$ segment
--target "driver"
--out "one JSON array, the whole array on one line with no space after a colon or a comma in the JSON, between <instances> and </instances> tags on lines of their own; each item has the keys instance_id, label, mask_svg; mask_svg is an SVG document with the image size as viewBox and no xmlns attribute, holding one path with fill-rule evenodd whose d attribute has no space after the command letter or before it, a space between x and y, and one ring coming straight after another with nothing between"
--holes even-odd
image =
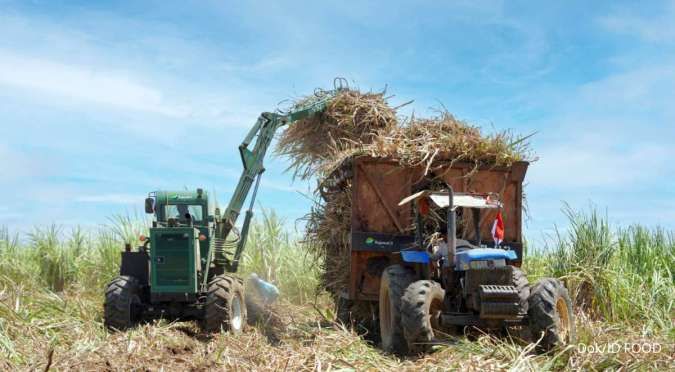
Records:
<instances>
[{"instance_id":1,"label":"driver","mask_svg":"<svg viewBox=\"0 0 675 372\"><path fill-rule=\"evenodd\" d=\"M185 220L192 220L193 216L190 214L188 206L183 204L178 204L177 206L178 214L177 218Z\"/></svg>"}]
</instances>

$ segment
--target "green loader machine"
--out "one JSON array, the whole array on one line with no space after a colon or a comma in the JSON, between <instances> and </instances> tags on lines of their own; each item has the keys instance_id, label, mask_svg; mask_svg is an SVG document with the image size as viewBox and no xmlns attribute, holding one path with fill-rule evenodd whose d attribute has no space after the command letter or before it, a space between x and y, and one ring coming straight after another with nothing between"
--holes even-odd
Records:
<instances>
[{"instance_id":1,"label":"green loader machine","mask_svg":"<svg viewBox=\"0 0 675 372\"><path fill-rule=\"evenodd\" d=\"M278 128L321 113L330 101L343 87L344 81L337 79L333 91L322 91L314 101L304 106L297 106L285 113L263 112L238 148L244 169L223 215L218 208L209 209L208 194L201 189L193 191L153 191L145 201L145 212L154 215L149 237L141 236L142 245L134 251L129 243L121 254L120 275L111 281L105 289L104 312L104 325L110 330L125 330L144 320L161 318L199 321L202 328L208 332L223 330L239 333L247 321L243 280L235 275L245 246L253 212L253 207L261 176L264 171L263 159ZM252 188L250 202L240 229L234 227ZM209 210L216 212L209 216Z\"/></svg>"}]
</instances>

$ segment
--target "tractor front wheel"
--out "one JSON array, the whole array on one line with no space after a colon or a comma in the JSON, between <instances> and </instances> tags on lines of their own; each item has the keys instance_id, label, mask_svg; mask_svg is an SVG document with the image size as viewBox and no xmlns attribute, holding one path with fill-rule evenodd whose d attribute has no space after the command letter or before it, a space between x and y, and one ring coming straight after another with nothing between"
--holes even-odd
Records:
<instances>
[{"instance_id":1,"label":"tractor front wheel","mask_svg":"<svg viewBox=\"0 0 675 372\"><path fill-rule=\"evenodd\" d=\"M512 283L516 288L518 292L520 308L523 313L528 313L530 292L531 292L528 279L524 272L520 269L516 267L513 267L512 276Z\"/></svg>"},{"instance_id":2,"label":"tractor front wheel","mask_svg":"<svg viewBox=\"0 0 675 372\"><path fill-rule=\"evenodd\" d=\"M128 329L134 326L138 321L140 317L140 286L137 280L130 276L118 276L108 284L105 291L104 312L104 324L107 329L113 331L120 331Z\"/></svg>"},{"instance_id":3,"label":"tractor front wheel","mask_svg":"<svg viewBox=\"0 0 675 372\"><path fill-rule=\"evenodd\" d=\"M572 303L567 290L559 280L551 278L544 278L535 284L531 289L531 293L528 302L529 307L528 314L530 321L530 328L534 341L541 339L539 346L543 351L547 351L559 346L563 346L575 342L576 333Z\"/></svg>"},{"instance_id":4,"label":"tractor front wheel","mask_svg":"<svg viewBox=\"0 0 675 372\"><path fill-rule=\"evenodd\" d=\"M237 333L241 332L246 321L247 316L244 293L244 286L242 280L236 277L225 275L218 275L212 279L209 284L202 325L203 329L208 332L216 332L221 330Z\"/></svg>"},{"instance_id":5,"label":"tractor front wheel","mask_svg":"<svg viewBox=\"0 0 675 372\"><path fill-rule=\"evenodd\" d=\"M419 280L409 285L402 299L402 325L409 352L414 353L419 353L428 351L432 345L435 336L434 329L440 328L440 317L443 307L445 292L439 283L429 280Z\"/></svg>"},{"instance_id":6,"label":"tractor front wheel","mask_svg":"<svg viewBox=\"0 0 675 372\"><path fill-rule=\"evenodd\" d=\"M408 350L401 323L401 301L405 290L414 280L414 274L409 270L399 265L388 266L383 272L380 280L379 305L379 313L380 333L382 342L382 346L385 351L400 354L406 354Z\"/></svg>"}]
</instances>

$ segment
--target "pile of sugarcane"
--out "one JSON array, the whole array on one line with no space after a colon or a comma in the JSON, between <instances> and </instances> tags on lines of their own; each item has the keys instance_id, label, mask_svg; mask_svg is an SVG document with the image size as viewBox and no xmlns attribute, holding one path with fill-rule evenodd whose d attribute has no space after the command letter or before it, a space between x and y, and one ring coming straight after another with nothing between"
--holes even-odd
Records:
<instances>
[{"instance_id":1,"label":"pile of sugarcane","mask_svg":"<svg viewBox=\"0 0 675 372\"><path fill-rule=\"evenodd\" d=\"M487 135L482 134L479 128L457 119L445 110L430 118L401 118L397 116L397 107L390 106L384 93L363 93L357 90L346 90L337 94L322 114L295 123L287 128L280 136L276 152L291 159L290 168L296 177L303 179L316 178L319 184L347 159L361 155L386 158L397 161L403 166L423 166L427 173L456 161L471 162L477 168L484 165L509 166L515 161L530 160L527 137L519 137L508 131ZM351 185L349 181L338 189L318 191L315 204L306 217L306 243L323 263L323 287L334 295L345 289L349 276L349 265L351 205ZM309 101L324 98L320 93L300 99L296 105L306 105Z\"/></svg>"}]
</instances>

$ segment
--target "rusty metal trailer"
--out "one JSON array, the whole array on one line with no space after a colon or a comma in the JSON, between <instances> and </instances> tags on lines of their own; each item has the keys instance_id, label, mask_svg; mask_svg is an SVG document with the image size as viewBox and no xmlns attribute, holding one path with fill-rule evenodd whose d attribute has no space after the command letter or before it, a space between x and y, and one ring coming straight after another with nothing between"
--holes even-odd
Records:
<instances>
[{"instance_id":1,"label":"rusty metal trailer","mask_svg":"<svg viewBox=\"0 0 675 372\"><path fill-rule=\"evenodd\" d=\"M440 180L448 184L457 192L486 193L496 193L503 204L502 214L505 227L505 236L502 246L514 250L518 257L515 263L518 267L522 261L522 236L523 182L529 163L517 162L508 167L477 167L472 163L447 161L445 165L428 170L423 166L405 167L393 160L363 156L346 160L323 184L326 189L344 187L351 184L351 236L349 285L338 296L349 301L378 301L381 274L385 267L401 262L399 251L414 244L414 215L411 205L398 206L401 200L424 187L433 179ZM478 245L494 245L491 236L491 228L497 212L483 214L479 222L481 241L476 243L475 222L467 218L464 222L466 228L460 237Z\"/></svg>"},{"instance_id":2,"label":"rusty metal trailer","mask_svg":"<svg viewBox=\"0 0 675 372\"><path fill-rule=\"evenodd\" d=\"M331 176L324 187L350 194L350 231L348 248L337 251L341 258L348 254L349 271L336 294L338 320L345 322L354 322L379 339L384 350L401 354L425 351L436 341L436 336L456 327L474 326L487 330L506 330L512 327L527 327L538 348L545 351L555 347L574 342L576 336L571 299L562 282L554 278L543 278L531 285L520 267L523 260L522 228L523 196L523 182L529 163L516 162L507 167L490 167L454 161L435 161L432 167L402 166L399 162L362 156L348 159ZM504 230L498 239L493 239L491 228L501 212Z\"/></svg>"}]
</instances>

